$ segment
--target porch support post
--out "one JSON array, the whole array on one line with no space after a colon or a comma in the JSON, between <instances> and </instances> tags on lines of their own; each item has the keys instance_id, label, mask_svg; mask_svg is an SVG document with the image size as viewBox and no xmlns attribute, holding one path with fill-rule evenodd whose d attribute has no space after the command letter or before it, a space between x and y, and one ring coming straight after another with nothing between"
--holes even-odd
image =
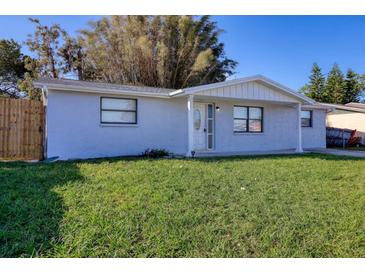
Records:
<instances>
[{"instance_id":1,"label":"porch support post","mask_svg":"<svg viewBox=\"0 0 365 274\"><path fill-rule=\"evenodd\" d=\"M297 117L298 129L297 146L296 151L297 153L301 153L303 152L302 143L302 134L301 117L301 105L302 104L298 103L296 109L297 107Z\"/></svg>"},{"instance_id":2,"label":"porch support post","mask_svg":"<svg viewBox=\"0 0 365 274\"><path fill-rule=\"evenodd\" d=\"M193 95L189 95L187 101L187 123L188 129L187 127L188 137L188 147L186 155L187 157L191 157L192 155L191 151L192 152L194 150L193 145L193 134L194 130L193 125Z\"/></svg>"}]
</instances>

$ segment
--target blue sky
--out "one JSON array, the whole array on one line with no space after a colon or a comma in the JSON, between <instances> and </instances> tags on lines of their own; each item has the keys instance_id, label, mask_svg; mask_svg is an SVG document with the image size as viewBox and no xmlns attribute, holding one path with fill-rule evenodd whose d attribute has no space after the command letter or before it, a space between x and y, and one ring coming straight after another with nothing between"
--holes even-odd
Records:
<instances>
[{"instance_id":1,"label":"blue sky","mask_svg":"<svg viewBox=\"0 0 365 274\"><path fill-rule=\"evenodd\" d=\"M298 89L306 83L313 62L317 62L326 74L335 61L344 71L350 68L360 73L365 73L365 16L212 16L217 21L219 27L225 30L220 39L224 42L227 56L239 62L235 77L241 77L256 74L262 74L294 89ZM33 33L33 25L27 20L28 16L0 16L0 38L13 38L20 42L25 40L28 33ZM37 16L44 24L58 23L70 33L74 33L79 29L84 28L89 20L95 19L99 16Z\"/></svg>"}]
</instances>

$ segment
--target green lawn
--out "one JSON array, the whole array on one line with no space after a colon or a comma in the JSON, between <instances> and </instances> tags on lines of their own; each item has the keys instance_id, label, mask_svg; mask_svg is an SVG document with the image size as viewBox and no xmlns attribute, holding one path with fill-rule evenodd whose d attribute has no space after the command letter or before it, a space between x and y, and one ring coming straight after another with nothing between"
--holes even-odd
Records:
<instances>
[{"instance_id":1,"label":"green lawn","mask_svg":"<svg viewBox=\"0 0 365 274\"><path fill-rule=\"evenodd\" d=\"M0 163L0 257L231 257L365 257L365 160L359 159L311 154L299 156L272 156L182 160L150 160L141 158L127 159L106 159L90 161L64 162L48 164Z\"/></svg>"}]
</instances>

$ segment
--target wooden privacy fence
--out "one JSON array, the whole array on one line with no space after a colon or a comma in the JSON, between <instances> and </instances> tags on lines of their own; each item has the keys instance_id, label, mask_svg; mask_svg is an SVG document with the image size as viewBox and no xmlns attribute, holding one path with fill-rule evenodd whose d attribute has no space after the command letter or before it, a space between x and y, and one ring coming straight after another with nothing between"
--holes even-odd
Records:
<instances>
[{"instance_id":1,"label":"wooden privacy fence","mask_svg":"<svg viewBox=\"0 0 365 274\"><path fill-rule=\"evenodd\" d=\"M43 158L44 118L44 111L42 102L38 101L20 99L0 98L0 159L4 159L35 160L39 160Z\"/></svg>"}]
</instances>

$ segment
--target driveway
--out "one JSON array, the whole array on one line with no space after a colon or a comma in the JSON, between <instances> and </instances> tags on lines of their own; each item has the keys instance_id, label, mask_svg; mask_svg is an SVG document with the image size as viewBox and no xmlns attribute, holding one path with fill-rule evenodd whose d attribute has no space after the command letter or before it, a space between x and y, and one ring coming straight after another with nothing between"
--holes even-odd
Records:
<instances>
[{"instance_id":1,"label":"driveway","mask_svg":"<svg viewBox=\"0 0 365 274\"><path fill-rule=\"evenodd\" d=\"M350 150L332 149L327 148L325 149L316 149L308 150L309 152L313 152L318 153L335 155L344 156L348 156L361 158L365 158L365 151L356 151Z\"/></svg>"}]
</instances>

